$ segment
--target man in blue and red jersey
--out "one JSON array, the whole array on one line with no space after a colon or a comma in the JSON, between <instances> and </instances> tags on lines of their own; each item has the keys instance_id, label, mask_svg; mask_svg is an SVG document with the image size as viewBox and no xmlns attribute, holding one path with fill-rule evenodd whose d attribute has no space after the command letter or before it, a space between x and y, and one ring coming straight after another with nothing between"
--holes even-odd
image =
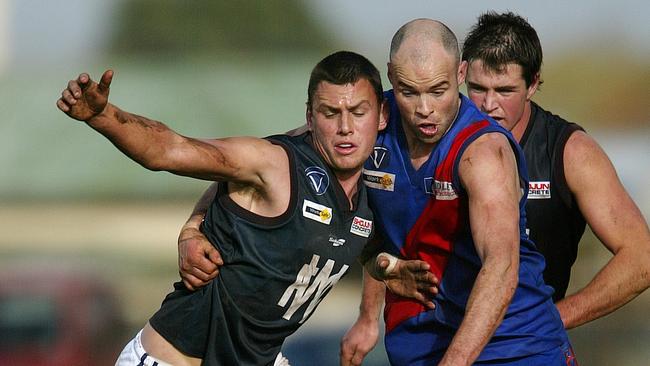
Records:
<instances>
[{"instance_id":1,"label":"man in blue and red jersey","mask_svg":"<svg viewBox=\"0 0 650 366\"><path fill-rule=\"evenodd\" d=\"M456 37L446 26L436 21L420 19L405 24L393 37L388 68L389 78L394 90L387 93L390 109L388 127L378 137L374 153L364 168L364 175L383 250L401 258L417 258L427 261L439 281L438 293L433 299L436 308L430 310L420 303L391 293L386 293L386 350L392 364L407 365L526 364L564 365L573 358L569 343L558 313L551 299L552 289L543 282L544 259L526 237L524 207L528 182L523 155L512 136L459 93L458 86L465 78L465 68L461 65ZM382 283L366 278L361 314L342 344L342 364L359 364L367 350L354 348L366 343L351 338L373 334L384 290Z\"/></svg>"}]
</instances>

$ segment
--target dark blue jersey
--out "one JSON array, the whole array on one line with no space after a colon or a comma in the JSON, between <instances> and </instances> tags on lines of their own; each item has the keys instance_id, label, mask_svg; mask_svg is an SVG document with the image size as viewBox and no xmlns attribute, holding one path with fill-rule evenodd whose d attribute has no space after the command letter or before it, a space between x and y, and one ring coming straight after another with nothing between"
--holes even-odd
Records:
<instances>
[{"instance_id":1,"label":"dark blue jersey","mask_svg":"<svg viewBox=\"0 0 650 366\"><path fill-rule=\"evenodd\" d=\"M395 103L393 92L386 94L391 105L389 126L378 137L374 153L365 165L364 180L368 188L369 198L384 245L384 250L404 258L425 260L431 265L432 271L441 280L438 293L433 300L436 306L434 310L427 310L419 303L387 293L385 313L386 327L386 348L392 364L433 364L442 357L464 317L468 298L481 267L481 261L476 251L470 230L467 195L460 183L458 175L458 164L464 150L472 141L486 133L501 133L508 138L515 153L523 188L528 186L526 171L522 151L509 132L481 112L465 97L461 95L461 107L456 119L435 147L427 161L417 171L413 167L409 157L400 115ZM544 260L525 233L525 210L526 194L520 200L520 262L518 286L503 321L477 360L498 360L535 354L559 347L567 338L559 315L551 299L552 289L544 284L542 277Z\"/></svg>"},{"instance_id":2,"label":"dark blue jersey","mask_svg":"<svg viewBox=\"0 0 650 366\"><path fill-rule=\"evenodd\" d=\"M189 355L203 358L204 365L263 365L272 364L284 340L308 319L318 304L354 262L372 233L373 217L368 207L365 187L359 182L354 209L350 209L349 201L333 173L311 146L308 133L296 137L274 136L269 140L284 147L289 157L291 170L291 198L286 212L276 217L262 217L240 207L228 197L226 184L221 184L218 193L205 218L202 231L220 252L225 264L220 270L219 276L207 286L194 292L187 291L179 282L150 321L153 328L178 349Z\"/></svg>"}]
</instances>

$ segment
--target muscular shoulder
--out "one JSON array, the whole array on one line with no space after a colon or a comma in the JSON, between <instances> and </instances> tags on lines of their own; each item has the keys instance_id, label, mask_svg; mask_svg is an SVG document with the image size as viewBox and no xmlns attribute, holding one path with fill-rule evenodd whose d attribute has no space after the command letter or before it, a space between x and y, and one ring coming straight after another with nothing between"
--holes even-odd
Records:
<instances>
[{"instance_id":1,"label":"muscular shoulder","mask_svg":"<svg viewBox=\"0 0 650 366\"><path fill-rule=\"evenodd\" d=\"M507 138L503 133L487 133L482 135L468 145L461 157L459 163L459 173L461 181L466 186L470 181L481 182L485 183L494 178L501 176L508 171L512 171L516 172L516 162L513 150Z\"/></svg>"},{"instance_id":2,"label":"muscular shoulder","mask_svg":"<svg viewBox=\"0 0 650 366\"><path fill-rule=\"evenodd\" d=\"M568 186L574 192L583 185L588 183L594 179L601 179L609 177L614 177L616 173L612 164L607 155L597 142L593 138L583 131L575 131L568 139L564 149L563 159L564 163L564 171Z\"/></svg>"},{"instance_id":3,"label":"muscular shoulder","mask_svg":"<svg viewBox=\"0 0 650 366\"><path fill-rule=\"evenodd\" d=\"M506 136L501 133L492 132L490 133L486 133L480 136L470 143L465 150L461 158L461 162L465 161L471 164L472 160L497 158L513 154L512 149Z\"/></svg>"}]
</instances>

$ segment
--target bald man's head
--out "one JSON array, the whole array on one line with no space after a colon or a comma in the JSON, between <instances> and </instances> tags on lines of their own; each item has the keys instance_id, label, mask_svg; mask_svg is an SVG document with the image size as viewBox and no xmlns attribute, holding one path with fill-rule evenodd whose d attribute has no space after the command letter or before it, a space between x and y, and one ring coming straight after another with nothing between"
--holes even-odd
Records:
<instances>
[{"instance_id":1,"label":"bald man's head","mask_svg":"<svg viewBox=\"0 0 650 366\"><path fill-rule=\"evenodd\" d=\"M431 56L431 49L441 46L452 57L457 65L460 59L458 42L454 33L445 25L439 21L428 19L415 19L405 24L396 32L391 41L390 54L390 63L397 62L397 58L406 57L416 61L427 62Z\"/></svg>"}]
</instances>

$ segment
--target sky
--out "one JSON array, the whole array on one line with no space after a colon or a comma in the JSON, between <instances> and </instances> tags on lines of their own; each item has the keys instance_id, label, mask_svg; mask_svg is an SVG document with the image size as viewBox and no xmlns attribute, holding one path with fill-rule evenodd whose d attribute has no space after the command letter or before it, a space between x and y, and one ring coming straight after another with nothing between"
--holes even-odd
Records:
<instances>
[{"instance_id":1,"label":"sky","mask_svg":"<svg viewBox=\"0 0 650 366\"><path fill-rule=\"evenodd\" d=\"M500 11L511 10L525 16L538 32L546 53L551 55L555 52L566 52L599 34L604 38L603 47L615 43L627 48L632 55L650 57L650 22L646 21L650 10L650 2L639 0L604 1L600 0L552 1L531 1L493 0L489 2L450 2L419 0L412 1L358 0L304 0L313 19L345 45L371 57L385 57L385 50L392 35L402 24L413 18L426 17L438 19L446 23L462 39L478 14L489 9ZM0 0L0 71L27 65L40 65L70 59L78 60L88 57L101 50L106 43L106 36L114 16L112 11L119 2L129 0L66 0L60 1L38 0Z\"/></svg>"},{"instance_id":2,"label":"sky","mask_svg":"<svg viewBox=\"0 0 650 366\"><path fill-rule=\"evenodd\" d=\"M536 29L547 54L570 51L575 45L591 39L596 35L615 39L618 45L624 45L632 52L642 56L650 56L650 24L647 20L647 15L650 11L650 2L638 0L608 1L594 0L559 1L526 1L500 0L468 2L432 1L421 0L413 1L383 1L362 0L356 1L336 0L324 1L308 0L315 17L319 19L341 39L349 38L353 40L350 44L366 48L368 53L375 54L377 49L386 50L392 34L403 24L412 19L423 17L437 19L448 25L457 35L462 40L478 15L488 10L516 12L525 17Z\"/></svg>"}]
</instances>

